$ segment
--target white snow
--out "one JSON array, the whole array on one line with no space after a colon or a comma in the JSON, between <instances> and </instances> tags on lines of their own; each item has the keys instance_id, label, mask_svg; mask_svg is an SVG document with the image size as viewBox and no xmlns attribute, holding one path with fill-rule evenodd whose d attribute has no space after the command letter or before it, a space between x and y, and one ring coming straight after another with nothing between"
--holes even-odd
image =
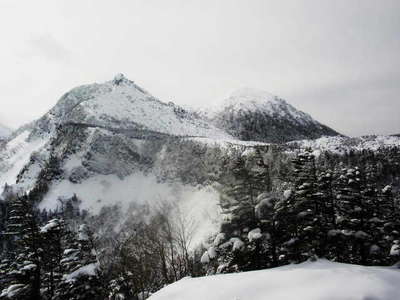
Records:
<instances>
[{"instance_id":1,"label":"white snow","mask_svg":"<svg viewBox=\"0 0 400 300\"><path fill-rule=\"evenodd\" d=\"M68 283L68 281L72 281L81 276L88 275L88 276L92 276L96 275L96 270L98 269L99 265L98 263L93 263L86 265L69 274L65 275L64 274L64 278Z\"/></svg>"},{"instance_id":2,"label":"white snow","mask_svg":"<svg viewBox=\"0 0 400 300\"><path fill-rule=\"evenodd\" d=\"M53 183L40 205L41 210L44 208L53 210L60 206L60 202L56 200L59 198L70 198L75 194L82 202L79 208L87 210L94 214L99 213L100 209L105 206L118 205L122 206L122 211L128 211L130 204L157 206L161 202L165 202L171 204L175 204L172 213L172 219L177 220L183 223L192 231L190 243L190 248L194 248L203 244L210 235L214 234L218 231L221 221L221 210L218 205L219 201L219 194L212 186L200 187L194 187L185 185L178 183L160 183L155 176L141 173L135 173L122 179L114 175L96 175L78 184L71 183L68 179Z\"/></svg>"},{"instance_id":3,"label":"white snow","mask_svg":"<svg viewBox=\"0 0 400 300\"><path fill-rule=\"evenodd\" d=\"M258 228L251 230L248 234L248 240L251 242L255 240L260 239L262 236L261 229L259 228Z\"/></svg>"},{"instance_id":4,"label":"white snow","mask_svg":"<svg viewBox=\"0 0 400 300\"><path fill-rule=\"evenodd\" d=\"M33 152L37 151L43 147L47 143L48 139L44 138L37 138L31 141L28 138L31 131L25 130L13 139L6 144L6 148L0 152L0 188L1 190L6 183L10 185L15 184L17 176L24 166L28 163Z\"/></svg>"},{"instance_id":5,"label":"white snow","mask_svg":"<svg viewBox=\"0 0 400 300\"><path fill-rule=\"evenodd\" d=\"M227 109L235 113L242 111L249 111L251 112L260 111L274 117L290 119L298 123L306 124L309 123L317 123L311 116L298 110L284 100L265 91L248 87L242 88L234 92L226 99L221 103L214 107L208 110L207 114L212 117L219 112Z\"/></svg>"},{"instance_id":6,"label":"white snow","mask_svg":"<svg viewBox=\"0 0 400 300\"><path fill-rule=\"evenodd\" d=\"M233 245L232 247L232 251L239 251L243 249L245 245L243 241L241 239L237 238L233 237L235 238L231 238L230 241Z\"/></svg>"},{"instance_id":7,"label":"white snow","mask_svg":"<svg viewBox=\"0 0 400 300\"><path fill-rule=\"evenodd\" d=\"M204 264L208 264L210 262L210 258L208 252L209 251L205 251L202 256L200 260L201 263Z\"/></svg>"},{"instance_id":8,"label":"white snow","mask_svg":"<svg viewBox=\"0 0 400 300\"><path fill-rule=\"evenodd\" d=\"M284 198L287 200L292 196L293 192L291 189L287 189L289 190L285 190L283 193Z\"/></svg>"},{"instance_id":9,"label":"white snow","mask_svg":"<svg viewBox=\"0 0 400 300\"><path fill-rule=\"evenodd\" d=\"M137 124L145 129L168 134L184 136L198 136L218 138L231 138L230 135L189 113L185 112L179 107L171 103L164 103L154 97L131 81L125 78L122 74L118 74L113 80L102 84L95 84L74 88L60 100L59 104L53 108L48 117L50 119L51 115L55 115L64 122L71 122L84 123L109 127L126 128L138 127L134 124Z\"/></svg>"},{"instance_id":10,"label":"white snow","mask_svg":"<svg viewBox=\"0 0 400 300\"><path fill-rule=\"evenodd\" d=\"M219 275L196 278L185 278L164 288L151 296L148 300L226 300L264 300L268 299L277 300L367 300L394 300L400 299L400 291L399 287L400 277L400 270L387 267L368 267L331 262L323 260L258 271Z\"/></svg>"},{"instance_id":11,"label":"white snow","mask_svg":"<svg viewBox=\"0 0 400 300\"><path fill-rule=\"evenodd\" d=\"M8 288L4 289L0 295L0 298L6 297L10 299L11 299L16 296L17 296L19 292L23 289L27 287L27 285L23 284L12 284L14 285L10 285Z\"/></svg>"},{"instance_id":12,"label":"white snow","mask_svg":"<svg viewBox=\"0 0 400 300\"><path fill-rule=\"evenodd\" d=\"M19 270L23 271L30 271L36 269L37 265L35 264L30 264L26 265Z\"/></svg>"},{"instance_id":13,"label":"white snow","mask_svg":"<svg viewBox=\"0 0 400 300\"><path fill-rule=\"evenodd\" d=\"M382 190L383 193L387 193L387 192L391 191L392 187L391 185L386 185Z\"/></svg>"},{"instance_id":14,"label":"white snow","mask_svg":"<svg viewBox=\"0 0 400 300\"><path fill-rule=\"evenodd\" d=\"M50 221L47 224L42 227L41 226L40 232L43 233L47 233L47 232L56 228L60 226L59 220L58 219L54 219Z\"/></svg>"},{"instance_id":15,"label":"white snow","mask_svg":"<svg viewBox=\"0 0 400 300\"><path fill-rule=\"evenodd\" d=\"M86 224L83 224L79 226L78 235L78 240L81 241L87 241L89 240L88 229Z\"/></svg>"},{"instance_id":16,"label":"white snow","mask_svg":"<svg viewBox=\"0 0 400 300\"><path fill-rule=\"evenodd\" d=\"M397 239L392 246L390 251L390 255L393 256L400 256L400 243Z\"/></svg>"},{"instance_id":17,"label":"white snow","mask_svg":"<svg viewBox=\"0 0 400 300\"><path fill-rule=\"evenodd\" d=\"M218 233L214 240L213 244L214 246L218 246L224 242L226 238L226 237L224 233Z\"/></svg>"},{"instance_id":18,"label":"white snow","mask_svg":"<svg viewBox=\"0 0 400 300\"><path fill-rule=\"evenodd\" d=\"M213 259L217 257L217 253L215 248L212 245L209 249L204 252L200 259L200 262L203 264L209 264L211 259Z\"/></svg>"},{"instance_id":19,"label":"white snow","mask_svg":"<svg viewBox=\"0 0 400 300\"><path fill-rule=\"evenodd\" d=\"M207 251L209 258L212 259L216 258L217 254L216 250L214 246L211 246Z\"/></svg>"}]
</instances>

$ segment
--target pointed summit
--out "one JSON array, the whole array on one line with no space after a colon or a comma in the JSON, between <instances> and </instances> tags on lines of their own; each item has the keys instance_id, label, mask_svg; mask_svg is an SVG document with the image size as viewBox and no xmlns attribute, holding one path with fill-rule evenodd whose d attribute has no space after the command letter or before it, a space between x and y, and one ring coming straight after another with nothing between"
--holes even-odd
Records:
<instances>
[{"instance_id":1,"label":"pointed summit","mask_svg":"<svg viewBox=\"0 0 400 300\"><path fill-rule=\"evenodd\" d=\"M223 102L223 107L230 107L231 109L238 110L252 111L261 110L269 110L273 111L275 106L283 105L287 105L286 101L280 98L265 91L257 89L245 87L235 91Z\"/></svg>"},{"instance_id":2,"label":"pointed summit","mask_svg":"<svg viewBox=\"0 0 400 300\"><path fill-rule=\"evenodd\" d=\"M68 92L61 98L53 109L40 120L43 125L39 127L51 132L59 125L68 124L78 124L91 127L98 127L121 131L122 130L147 130L164 134L183 136L210 136L231 138L228 134L210 125L193 114L173 104L167 104L159 100L127 78L122 74L117 74L112 80L101 84L93 84L77 87Z\"/></svg>"},{"instance_id":3,"label":"pointed summit","mask_svg":"<svg viewBox=\"0 0 400 300\"><path fill-rule=\"evenodd\" d=\"M115 75L113 80L112 81L113 84L116 85L120 85L124 83L127 84L134 84L134 82L125 77L124 74L120 73L119 73Z\"/></svg>"}]
</instances>

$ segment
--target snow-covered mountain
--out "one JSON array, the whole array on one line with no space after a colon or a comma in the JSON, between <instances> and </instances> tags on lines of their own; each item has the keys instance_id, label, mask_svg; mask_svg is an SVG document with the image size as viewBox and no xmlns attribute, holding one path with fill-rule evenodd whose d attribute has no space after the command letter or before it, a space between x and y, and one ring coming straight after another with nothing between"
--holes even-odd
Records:
<instances>
[{"instance_id":1,"label":"snow-covered mountain","mask_svg":"<svg viewBox=\"0 0 400 300\"><path fill-rule=\"evenodd\" d=\"M88 211L95 234L105 240L125 232L122 225L131 227L131 221L146 222L158 211L168 215L179 233L189 237L184 247L192 250L201 247L209 248L202 257L212 259L212 239L229 219L233 219L237 201L232 198L232 208L225 209L222 198L228 198L227 188L236 190L238 180L232 172L242 162L256 172L261 168L268 169L268 173L256 173L271 177L279 192L284 189L283 197L291 193L281 175L290 173L291 160L299 148L313 148L317 154L325 150L341 154L347 151L376 150L400 145L400 136L377 136L350 138L338 135L335 131L317 122L307 114L299 111L285 101L264 92L247 89L236 92L217 110L204 116L173 104L162 102L122 75L118 75L112 80L104 83L80 86L63 95L53 108L39 119L21 127L0 143L0 200L4 200L14 192L19 194L28 193L39 209L46 209L46 217L63 207L65 214L72 204L72 213ZM388 299L397 299L398 291L395 284L398 280L398 274L389 269L359 267L320 261L313 264L308 263L271 270L182 280L153 295L151 299L219 299L223 298L284 299L296 297L321 300L339 285L350 282L349 288L340 291L341 298L375 298L382 295L374 291L388 290ZM282 294L282 281L295 287L296 294ZM268 212L272 201L264 191L257 198L258 204L268 203ZM261 228L250 230L247 224L242 233L251 242L250 234L256 232L261 237ZM322 286L315 295L308 292L315 281ZM359 290L357 284L368 286ZM206 284L210 289L197 288ZM281 143L299 138L303 140ZM306 280L299 283L300 276ZM221 286L230 287L222 291ZM235 242L243 243L238 237Z\"/></svg>"},{"instance_id":2,"label":"snow-covered mountain","mask_svg":"<svg viewBox=\"0 0 400 300\"><path fill-rule=\"evenodd\" d=\"M237 138L243 140L251 140L278 143L301 139L311 139L318 138L322 136L333 136L340 135L336 131L322 124L315 120L309 115L297 109L284 100L261 90L247 88L243 88L235 92L219 106L214 108L208 115L215 125L225 130Z\"/></svg>"},{"instance_id":3,"label":"snow-covered mountain","mask_svg":"<svg viewBox=\"0 0 400 300\"><path fill-rule=\"evenodd\" d=\"M198 136L218 138L230 138L227 134L199 118L194 114L170 102L165 104L119 73L113 80L102 84L94 84L81 86L73 89L67 93L58 101L57 105L39 120L35 126L47 133L52 133L60 125L78 125L102 128L119 131L124 131L130 134L149 132L179 136Z\"/></svg>"},{"instance_id":4,"label":"snow-covered mountain","mask_svg":"<svg viewBox=\"0 0 400 300\"><path fill-rule=\"evenodd\" d=\"M77 87L66 93L51 110L38 120L24 126L13 132L9 140L0 149L0 196L6 183L19 193L31 191L40 186L43 194L40 206L47 209L56 209L62 201L76 195L82 200L81 208L96 213L104 206L118 204L126 207L132 204L141 205L160 199L171 202L179 202L179 208L184 214L201 223L198 231L200 236L206 236L213 230L217 229L221 221L218 203L218 193L210 183L214 173L220 172L222 157L229 154L230 150L239 148L243 150L254 147L273 147L261 141L284 141L299 138L312 138L324 134L333 136L336 132L320 124L308 115L297 110L284 101L259 91L243 90L232 95L221 108L206 118L171 103L162 102L122 75L117 75L113 80L100 84L93 84ZM308 144L317 149L321 142L302 141L304 145ZM339 143L343 137L327 138Z\"/></svg>"},{"instance_id":5,"label":"snow-covered mountain","mask_svg":"<svg viewBox=\"0 0 400 300\"><path fill-rule=\"evenodd\" d=\"M57 162L62 174L62 180L51 180L52 187L49 192L49 198L61 196L79 190L79 185L97 184L100 176L108 176L107 181L123 180L135 173L142 172L153 166L156 160L166 156L162 151L162 145L170 141L182 139L202 139L216 141L227 140L232 141L233 137L204 120L197 115L174 104L162 102L119 73L113 80L100 84L93 84L77 87L66 93L51 110L38 120L22 127L15 131L12 138L0 153L0 187L6 183L14 185L22 191L29 191L37 184L38 176L49 163L51 158ZM47 201L49 205L56 203L53 198ZM121 198L119 194L110 198Z\"/></svg>"},{"instance_id":6,"label":"snow-covered mountain","mask_svg":"<svg viewBox=\"0 0 400 300\"><path fill-rule=\"evenodd\" d=\"M183 153L188 157L192 155L207 155L202 152L192 152L184 147L181 142L193 141L211 147L227 149L233 145L239 147L268 146L257 141L284 141L299 138L309 138L318 137L323 134L334 135L336 132L317 122L307 114L297 110L285 101L262 91L247 89L242 89L235 93L221 106L206 118L181 108L175 104L162 102L122 75L117 75L113 80L100 84L93 84L77 87L66 93L51 110L38 120L16 130L0 152L0 188L7 183L13 185L20 191L29 191L35 187L43 170L48 167L50 161L56 162L62 176L51 180L51 186L43 202L45 206L53 207L58 204L53 198L70 196L74 193L81 193L82 197L88 198L86 208L94 206L100 198L104 203L113 203L122 197L120 193L120 185L131 186L134 190L136 184L143 188L147 185L137 176L138 172L145 173L159 165L159 173L165 174L167 168L162 160ZM341 146L349 143L345 137L324 137L318 140L305 140L300 143L319 150L324 150L323 144ZM148 178L152 184L159 181L156 177ZM103 187L95 189L99 194L93 193L93 185ZM377 147L382 144L377 138L374 145ZM186 162L181 158L179 163L189 165L190 161ZM235 140L225 129L239 138ZM138 182L125 182L131 180ZM365 145L371 145L372 141Z\"/></svg>"},{"instance_id":7,"label":"snow-covered mountain","mask_svg":"<svg viewBox=\"0 0 400 300\"><path fill-rule=\"evenodd\" d=\"M75 195L82 200L80 208L96 213L104 206L118 204L126 208L132 204L145 205L150 202L163 201L177 204L180 210L195 220L200 218L202 228L218 228L218 193L211 187L198 188L180 183L171 176L164 180L156 170L169 157L184 151L179 141L186 141L196 138L216 140L233 139L230 135L203 120L195 114L185 110L172 103L163 103L122 75L117 75L113 80L100 84L93 84L77 87L65 94L51 110L38 120L16 130L0 152L0 186L2 191L6 183L19 193L31 191L40 186L47 186L41 197L41 208L56 209L64 199L68 199ZM192 210L196 203L196 211ZM165 174L165 167L161 172Z\"/></svg>"}]
</instances>

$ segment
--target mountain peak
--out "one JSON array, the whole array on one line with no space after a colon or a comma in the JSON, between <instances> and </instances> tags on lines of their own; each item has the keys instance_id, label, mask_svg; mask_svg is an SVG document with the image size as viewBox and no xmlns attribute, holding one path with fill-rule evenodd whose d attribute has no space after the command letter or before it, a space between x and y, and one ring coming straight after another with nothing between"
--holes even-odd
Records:
<instances>
[{"instance_id":1,"label":"mountain peak","mask_svg":"<svg viewBox=\"0 0 400 300\"><path fill-rule=\"evenodd\" d=\"M274 107L278 105L287 105L286 101L282 99L263 90L248 87L244 87L233 92L230 97L225 100L223 104L224 107L230 107L234 110L256 111L257 110L270 111L275 110Z\"/></svg>"},{"instance_id":2,"label":"mountain peak","mask_svg":"<svg viewBox=\"0 0 400 300\"><path fill-rule=\"evenodd\" d=\"M134 84L134 82L125 77L125 75L121 73L119 73L115 75L112 81L113 85L130 84Z\"/></svg>"},{"instance_id":3,"label":"mountain peak","mask_svg":"<svg viewBox=\"0 0 400 300\"><path fill-rule=\"evenodd\" d=\"M216 107L210 115L216 126L225 130L236 137L245 140L252 140L272 142L284 142L292 140L300 139L304 136L311 138L316 138L325 135L337 135L338 133L315 120L308 114L301 111L279 97L262 90L251 88L241 88L230 95L220 106Z\"/></svg>"},{"instance_id":4,"label":"mountain peak","mask_svg":"<svg viewBox=\"0 0 400 300\"><path fill-rule=\"evenodd\" d=\"M177 105L164 103L121 74L117 74L112 80L99 84L92 84L76 87L65 94L51 111L42 118L42 124L41 128L45 128L46 132L55 130L59 124L79 124L92 127L106 128L118 131L146 130L163 134L183 136L199 136L232 138L228 134L221 130L212 126L194 114L183 110Z\"/></svg>"}]
</instances>

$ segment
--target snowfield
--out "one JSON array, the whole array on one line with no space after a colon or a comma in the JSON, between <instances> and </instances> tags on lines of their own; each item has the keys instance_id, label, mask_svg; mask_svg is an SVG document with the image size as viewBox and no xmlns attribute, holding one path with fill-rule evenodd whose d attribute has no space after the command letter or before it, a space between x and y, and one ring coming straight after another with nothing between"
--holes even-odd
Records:
<instances>
[{"instance_id":1,"label":"snowfield","mask_svg":"<svg viewBox=\"0 0 400 300\"><path fill-rule=\"evenodd\" d=\"M229 139L231 136L222 130L215 127L191 113L175 105L171 102L165 103L159 100L121 74L118 74L113 80L100 84L94 84L77 87L73 89L64 95L50 112L46 114L43 120L50 120L50 122L63 123L81 123L110 128L127 129L141 129L154 131L160 133L181 136L197 136Z\"/></svg>"},{"instance_id":2,"label":"snowfield","mask_svg":"<svg viewBox=\"0 0 400 300\"><path fill-rule=\"evenodd\" d=\"M309 262L265 270L240 273L219 275L197 278L186 278L168 286L151 296L149 300L262 300L395 300L400 299L400 269L385 267L369 267L330 262L326 260L319 260L315 262Z\"/></svg>"},{"instance_id":3,"label":"snowfield","mask_svg":"<svg viewBox=\"0 0 400 300\"><path fill-rule=\"evenodd\" d=\"M17 176L22 169L27 165L30 160L32 153L39 150L43 148L48 141L48 138L38 138L31 141L29 139L30 132L26 130L7 143L6 147L4 151L0 152L0 193L2 192L1 188L2 189L6 183L10 185L16 183Z\"/></svg>"}]
</instances>

